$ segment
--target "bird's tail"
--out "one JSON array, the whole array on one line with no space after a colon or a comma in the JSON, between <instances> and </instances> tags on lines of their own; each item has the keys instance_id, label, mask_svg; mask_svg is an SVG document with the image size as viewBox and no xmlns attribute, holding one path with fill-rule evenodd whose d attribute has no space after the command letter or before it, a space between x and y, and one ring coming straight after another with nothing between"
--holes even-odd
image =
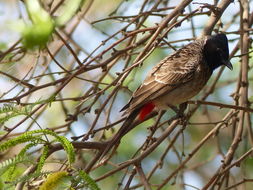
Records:
<instances>
[{"instance_id":1,"label":"bird's tail","mask_svg":"<svg viewBox=\"0 0 253 190\"><path fill-rule=\"evenodd\" d=\"M138 114L139 114L140 110L141 109L137 109L133 111L128 115L128 116L124 122L122 126L119 130L113 137L111 140L109 140L103 152L100 157L100 161L115 145L118 145L122 137L127 133L134 127L133 124L134 121Z\"/></svg>"}]
</instances>

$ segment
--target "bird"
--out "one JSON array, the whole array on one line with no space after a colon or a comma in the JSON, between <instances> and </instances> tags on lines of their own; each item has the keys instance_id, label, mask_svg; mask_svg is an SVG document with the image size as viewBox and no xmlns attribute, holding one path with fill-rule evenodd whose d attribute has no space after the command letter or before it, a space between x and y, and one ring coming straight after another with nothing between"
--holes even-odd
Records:
<instances>
[{"instance_id":1,"label":"bird","mask_svg":"<svg viewBox=\"0 0 253 190\"><path fill-rule=\"evenodd\" d=\"M223 33L219 33L214 35L204 36L197 39L166 57L157 64L152 69L148 74L143 82L132 95L130 100L122 109L127 115L126 119L119 130L107 143L105 148L101 154L102 159L114 146L118 145L121 139L131 128L131 124L136 120L143 121L154 109L159 110L166 110L170 108L174 109L178 105L185 107L187 101L199 93L206 84L215 69L224 65L232 71L233 67L229 59L229 49L227 36Z\"/></svg>"}]
</instances>

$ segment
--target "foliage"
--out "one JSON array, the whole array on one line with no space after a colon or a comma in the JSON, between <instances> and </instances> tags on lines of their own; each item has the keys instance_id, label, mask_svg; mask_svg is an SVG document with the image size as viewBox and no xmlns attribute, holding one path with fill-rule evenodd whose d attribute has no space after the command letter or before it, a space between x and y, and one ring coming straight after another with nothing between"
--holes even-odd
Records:
<instances>
[{"instance_id":1,"label":"foliage","mask_svg":"<svg viewBox=\"0 0 253 190\"><path fill-rule=\"evenodd\" d=\"M40 48L44 48L47 43L52 37L53 31L54 31L56 26L63 26L76 12L80 6L82 2L82 0L78 0L72 1L68 0L65 6L63 6L62 11L65 13L60 16L56 18L56 20L52 19L49 13L45 10L44 10L40 4L39 0L25 0L26 9L30 19L30 22L20 22L15 24L18 25L18 28L21 32L22 36L22 41L25 48L30 49L34 49L38 47Z\"/></svg>"},{"instance_id":2,"label":"foliage","mask_svg":"<svg viewBox=\"0 0 253 190\"><path fill-rule=\"evenodd\" d=\"M14 103L9 103L11 104L4 104L3 107L0 108L0 123L2 124L9 120L9 119L22 115L29 115L31 112L34 105L21 106L13 104Z\"/></svg>"},{"instance_id":3,"label":"foliage","mask_svg":"<svg viewBox=\"0 0 253 190\"><path fill-rule=\"evenodd\" d=\"M74 149L71 143L71 142L68 141L66 137L62 136L60 136L56 133L50 130L46 129L41 129L43 130L37 130L25 132L25 133L17 137L10 139L5 142L0 144L0 151L2 152L10 149L15 146L23 143L27 143L21 150L18 155L13 158L4 161L4 162L0 163L0 173L3 174L6 172L9 172L9 176L12 176L13 173L18 164L22 163L29 164L31 161L33 166L34 162L34 161L31 160L31 155L30 157L29 149L39 145L42 145L42 152L37 164L35 174L39 174L42 175L42 169L45 164L46 159L48 156L49 148L50 144L57 142L59 142L63 147L66 152L70 166L75 160L75 156ZM51 141L50 142L48 136L49 136L53 136L55 138ZM25 181L29 178L24 178ZM9 180L12 177L8 177ZM18 182L20 182L19 179Z\"/></svg>"},{"instance_id":4,"label":"foliage","mask_svg":"<svg viewBox=\"0 0 253 190\"><path fill-rule=\"evenodd\" d=\"M65 182L68 181L68 173L64 171L59 171L61 172L56 172L52 174L49 175L44 183L40 186L39 190L49 190L53 189L57 190L64 189L69 189L69 187L70 187L68 183Z\"/></svg>"},{"instance_id":5,"label":"foliage","mask_svg":"<svg viewBox=\"0 0 253 190\"><path fill-rule=\"evenodd\" d=\"M54 23L50 16L40 5L39 1L37 0L26 0L26 5L27 11L31 20L31 24L20 23L20 29L22 34L24 47L31 49L35 47L44 47L50 38L54 29Z\"/></svg>"},{"instance_id":6,"label":"foliage","mask_svg":"<svg viewBox=\"0 0 253 190\"><path fill-rule=\"evenodd\" d=\"M83 184L84 182L84 186L89 188L91 190L100 190L100 189L96 183L88 174L81 170L80 169L77 180L75 181L82 181Z\"/></svg>"},{"instance_id":7,"label":"foliage","mask_svg":"<svg viewBox=\"0 0 253 190\"><path fill-rule=\"evenodd\" d=\"M81 170L78 172L74 172L71 176L68 172L64 171L61 171L50 174L43 183L40 187L39 190L48 190L55 189L53 190L70 189L81 189L84 187L88 190L100 190L100 189L92 178L87 174L83 171Z\"/></svg>"}]
</instances>

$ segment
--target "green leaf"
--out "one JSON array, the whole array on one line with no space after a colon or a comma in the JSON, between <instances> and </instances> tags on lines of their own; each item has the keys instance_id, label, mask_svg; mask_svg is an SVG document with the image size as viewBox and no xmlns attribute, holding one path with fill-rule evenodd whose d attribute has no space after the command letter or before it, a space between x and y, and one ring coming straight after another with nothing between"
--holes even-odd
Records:
<instances>
[{"instance_id":1,"label":"green leaf","mask_svg":"<svg viewBox=\"0 0 253 190\"><path fill-rule=\"evenodd\" d=\"M81 170L79 171L79 175L82 179L82 180L86 182L86 184L90 190L100 190L100 189L96 183L88 174Z\"/></svg>"},{"instance_id":2,"label":"green leaf","mask_svg":"<svg viewBox=\"0 0 253 190\"><path fill-rule=\"evenodd\" d=\"M71 178L72 177L68 176L68 173L64 171L60 171L49 175L44 183L40 186L39 190L52 190L52 189L56 190L60 190L69 189L71 185Z\"/></svg>"},{"instance_id":3,"label":"green leaf","mask_svg":"<svg viewBox=\"0 0 253 190\"><path fill-rule=\"evenodd\" d=\"M1 177L0 179L0 190L4 190L4 183Z\"/></svg>"},{"instance_id":4,"label":"green leaf","mask_svg":"<svg viewBox=\"0 0 253 190\"><path fill-rule=\"evenodd\" d=\"M31 23L25 24L24 22L19 25L22 35L22 40L24 47L28 49L32 49L36 47L44 47L49 40L51 36L54 29L54 23L53 19L51 19L50 15L42 8L38 0L26 0L25 2L27 11L31 20Z\"/></svg>"},{"instance_id":5,"label":"green leaf","mask_svg":"<svg viewBox=\"0 0 253 190\"><path fill-rule=\"evenodd\" d=\"M30 105L24 106L16 105L11 103L9 104L4 104L3 107L0 108L0 124L2 124L12 118L17 116L24 115L28 115L30 114L32 110L34 105Z\"/></svg>"},{"instance_id":6,"label":"green leaf","mask_svg":"<svg viewBox=\"0 0 253 190\"><path fill-rule=\"evenodd\" d=\"M33 164L28 156L15 156L15 157L8 159L0 163L0 174L2 174L9 170L10 168L12 171L12 167L13 167L20 163L29 163Z\"/></svg>"}]
</instances>

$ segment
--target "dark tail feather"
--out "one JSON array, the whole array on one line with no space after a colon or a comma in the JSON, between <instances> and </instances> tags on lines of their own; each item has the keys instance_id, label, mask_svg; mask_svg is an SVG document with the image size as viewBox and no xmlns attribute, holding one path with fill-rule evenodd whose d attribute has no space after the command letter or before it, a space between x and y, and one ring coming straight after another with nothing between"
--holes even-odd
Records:
<instances>
[{"instance_id":1,"label":"dark tail feather","mask_svg":"<svg viewBox=\"0 0 253 190\"><path fill-rule=\"evenodd\" d=\"M121 112L129 108L130 104L129 103L125 105L120 111Z\"/></svg>"},{"instance_id":2,"label":"dark tail feather","mask_svg":"<svg viewBox=\"0 0 253 190\"><path fill-rule=\"evenodd\" d=\"M126 119L122 126L119 130L113 137L111 140L109 140L107 145L105 149L100 157L100 161L112 148L112 147L118 144L123 136L130 131L133 127L133 122L139 113L140 109L137 109L135 110L129 114L129 115Z\"/></svg>"}]
</instances>

